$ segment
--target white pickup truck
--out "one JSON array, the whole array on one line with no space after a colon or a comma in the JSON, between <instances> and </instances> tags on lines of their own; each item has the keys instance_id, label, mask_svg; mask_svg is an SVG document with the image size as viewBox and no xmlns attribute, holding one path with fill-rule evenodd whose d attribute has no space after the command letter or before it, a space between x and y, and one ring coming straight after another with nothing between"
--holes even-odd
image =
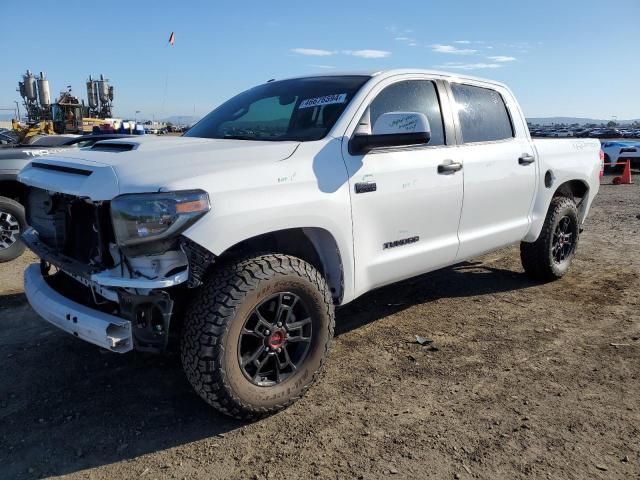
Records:
<instances>
[{"instance_id":1,"label":"white pickup truck","mask_svg":"<svg viewBox=\"0 0 640 480\"><path fill-rule=\"evenodd\" d=\"M239 94L210 113L182 137L117 139L33 160L18 176L29 189L26 208L28 228L21 238L42 260L25 271L25 291L33 309L49 322L82 339L115 352L166 350L178 338L186 377L203 399L226 414L247 419L278 411L299 398L314 381L326 357L334 330L334 306L344 305L372 289L444 267L520 241L523 270L544 282L563 276L576 252L580 229L598 189L602 162L597 139L531 140L523 114L510 90L500 83L452 74L419 70L394 70L385 72L301 77L269 82Z\"/></svg>"}]
</instances>

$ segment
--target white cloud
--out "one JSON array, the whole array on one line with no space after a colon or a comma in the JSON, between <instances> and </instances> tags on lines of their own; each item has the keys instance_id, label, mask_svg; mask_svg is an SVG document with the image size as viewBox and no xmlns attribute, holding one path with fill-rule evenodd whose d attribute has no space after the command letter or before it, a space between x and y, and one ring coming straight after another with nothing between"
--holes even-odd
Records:
<instances>
[{"instance_id":1,"label":"white cloud","mask_svg":"<svg viewBox=\"0 0 640 480\"><path fill-rule=\"evenodd\" d=\"M494 69L502 67L502 65L497 63L448 63L435 68L444 69L469 70L490 69Z\"/></svg>"},{"instance_id":2,"label":"white cloud","mask_svg":"<svg viewBox=\"0 0 640 480\"><path fill-rule=\"evenodd\" d=\"M434 52L441 53L453 54L462 55L469 55L473 54L477 52L477 50L471 49L460 49L454 46L450 45L435 44L430 46Z\"/></svg>"},{"instance_id":3,"label":"white cloud","mask_svg":"<svg viewBox=\"0 0 640 480\"><path fill-rule=\"evenodd\" d=\"M472 42L468 40L457 40L459 41L455 41L454 43L459 44L469 44Z\"/></svg>"},{"instance_id":4,"label":"white cloud","mask_svg":"<svg viewBox=\"0 0 640 480\"><path fill-rule=\"evenodd\" d=\"M342 52L346 55L349 55L362 58L374 59L381 58L385 58L390 56L391 52L387 51L368 49L364 49L362 50L345 50Z\"/></svg>"},{"instance_id":5,"label":"white cloud","mask_svg":"<svg viewBox=\"0 0 640 480\"><path fill-rule=\"evenodd\" d=\"M402 42L407 46L414 47L418 45L414 38L409 37L405 36L399 36L394 38L397 41Z\"/></svg>"},{"instance_id":6,"label":"white cloud","mask_svg":"<svg viewBox=\"0 0 640 480\"><path fill-rule=\"evenodd\" d=\"M363 58L373 59L380 58L385 58L391 56L391 52L387 51L370 49L356 50L344 50L340 52L321 49L299 48L295 48L290 50L292 53L306 56L325 57L332 56L338 53ZM314 65L315 68L333 68L326 65L321 66L317 65Z\"/></svg>"},{"instance_id":7,"label":"white cloud","mask_svg":"<svg viewBox=\"0 0 640 480\"><path fill-rule=\"evenodd\" d=\"M486 58L494 61L495 62L500 62L500 63L516 61L517 60L515 57L509 56L491 56Z\"/></svg>"},{"instance_id":8,"label":"white cloud","mask_svg":"<svg viewBox=\"0 0 640 480\"><path fill-rule=\"evenodd\" d=\"M314 64L309 64L308 66L313 68L322 69L334 69L335 67L330 65Z\"/></svg>"},{"instance_id":9,"label":"white cloud","mask_svg":"<svg viewBox=\"0 0 640 480\"><path fill-rule=\"evenodd\" d=\"M320 57L333 55L337 52L326 50L321 49L301 48L295 48L290 50L291 52L302 55L311 56L320 56Z\"/></svg>"}]
</instances>

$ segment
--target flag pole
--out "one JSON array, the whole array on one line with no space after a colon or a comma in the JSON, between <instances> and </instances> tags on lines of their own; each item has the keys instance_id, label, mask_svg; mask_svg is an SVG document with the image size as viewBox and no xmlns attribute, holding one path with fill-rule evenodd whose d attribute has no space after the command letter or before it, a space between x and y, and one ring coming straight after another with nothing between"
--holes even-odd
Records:
<instances>
[{"instance_id":1,"label":"flag pole","mask_svg":"<svg viewBox=\"0 0 640 480\"><path fill-rule=\"evenodd\" d=\"M166 67L165 76L165 80L164 91L161 110L162 115L164 115L164 109L165 107L168 88L168 62L165 62ZM165 45L165 49L170 46L173 46L175 42L175 32L171 32L169 39Z\"/></svg>"}]
</instances>

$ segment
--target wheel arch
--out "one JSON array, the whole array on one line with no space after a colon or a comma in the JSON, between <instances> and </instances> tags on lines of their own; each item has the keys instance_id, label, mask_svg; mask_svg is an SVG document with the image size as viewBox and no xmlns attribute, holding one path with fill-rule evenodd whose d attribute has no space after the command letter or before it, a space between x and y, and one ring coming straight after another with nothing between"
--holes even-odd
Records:
<instances>
[{"instance_id":1,"label":"wheel arch","mask_svg":"<svg viewBox=\"0 0 640 480\"><path fill-rule=\"evenodd\" d=\"M16 180L8 178L3 178L0 174L0 197L5 197L10 199L15 200L22 204L24 204L26 197L27 187Z\"/></svg>"},{"instance_id":2,"label":"wheel arch","mask_svg":"<svg viewBox=\"0 0 640 480\"><path fill-rule=\"evenodd\" d=\"M552 197L563 196L567 196L576 200L576 203L578 203L584 199L588 195L589 187L587 183L581 180L573 179L575 180L570 180L563 183L557 187Z\"/></svg>"},{"instance_id":3,"label":"wheel arch","mask_svg":"<svg viewBox=\"0 0 640 480\"><path fill-rule=\"evenodd\" d=\"M225 249L218 257L222 259L238 257L253 253L263 252L278 253L298 257L312 265L323 275L330 289L335 304L341 304L345 294L344 281L344 271L342 257L337 241L329 231L318 227L300 227L273 231L257 235L239 242Z\"/></svg>"},{"instance_id":4,"label":"wheel arch","mask_svg":"<svg viewBox=\"0 0 640 480\"><path fill-rule=\"evenodd\" d=\"M589 197L589 185L582 180L574 179L565 182L558 186L554 193L552 198L560 196L565 196L571 198L575 201L578 211L578 219L581 224L586 216L586 206L588 202L584 201Z\"/></svg>"},{"instance_id":5,"label":"wheel arch","mask_svg":"<svg viewBox=\"0 0 640 480\"><path fill-rule=\"evenodd\" d=\"M576 203L578 210L578 219L581 224L587 215L590 204L591 189L587 181L577 178L568 179L556 186L553 184L554 178L554 172L549 171L545 176L545 184L543 189L539 190L532 213L532 222L529 230L527 234L523 239L524 242L532 242L536 241L542 229L544 221L550 206L553 199L559 196L563 196L573 199Z\"/></svg>"}]
</instances>

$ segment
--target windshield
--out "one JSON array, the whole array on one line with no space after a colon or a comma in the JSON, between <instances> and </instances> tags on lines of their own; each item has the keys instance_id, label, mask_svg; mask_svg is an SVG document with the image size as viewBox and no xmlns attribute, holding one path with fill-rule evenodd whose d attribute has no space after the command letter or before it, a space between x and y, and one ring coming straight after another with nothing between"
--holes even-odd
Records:
<instances>
[{"instance_id":1,"label":"windshield","mask_svg":"<svg viewBox=\"0 0 640 480\"><path fill-rule=\"evenodd\" d=\"M312 77L270 82L248 90L234 97L217 108L192 127L184 136L190 137L217 138L276 141L305 141L318 140L326 136L355 94L370 77L364 76L329 76L327 77Z\"/></svg>"}]
</instances>

